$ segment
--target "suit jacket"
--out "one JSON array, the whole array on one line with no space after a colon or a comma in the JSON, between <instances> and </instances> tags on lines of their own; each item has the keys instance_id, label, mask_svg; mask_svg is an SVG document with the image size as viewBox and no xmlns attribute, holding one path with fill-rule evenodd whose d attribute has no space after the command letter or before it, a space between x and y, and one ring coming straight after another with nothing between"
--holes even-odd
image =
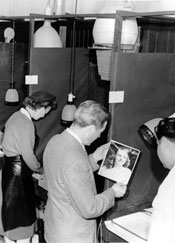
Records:
<instances>
[{"instance_id":1,"label":"suit jacket","mask_svg":"<svg viewBox=\"0 0 175 243\"><path fill-rule=\"evenodd\" d=\"M115 197L113 189L109 189L100 194L97 195L93 172L98 168L92 156L88 156L86 152L76 138L71 135L66 129L63 133L54 136L48 143L44 152L43 162L44 164L44 169L48 191L48 199L45 212L45 238L48 243L93 243L97 242L96 237L96 220L95 218L101 215L107 210L114 205Z\"/></svg>"}]
</instances>

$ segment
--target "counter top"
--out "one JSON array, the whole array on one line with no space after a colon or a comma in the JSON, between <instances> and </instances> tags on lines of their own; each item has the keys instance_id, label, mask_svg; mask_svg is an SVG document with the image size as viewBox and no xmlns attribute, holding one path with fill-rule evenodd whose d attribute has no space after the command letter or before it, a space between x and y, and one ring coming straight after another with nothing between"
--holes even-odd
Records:
<instances>
[{"instance_id":1,"label":"counter top","mask_svg":"<svg viewBox=\"0 0 175 243\"><path fill-rule=\"evenodd\" d=\"M104 222L108 230L122 238L128 242L133 243L145 243L147 240L149 232L150 224L151 220L152 208L150 208L143 210L143 211L130 214L110 220Z\"/></svg>"}]
</instances>

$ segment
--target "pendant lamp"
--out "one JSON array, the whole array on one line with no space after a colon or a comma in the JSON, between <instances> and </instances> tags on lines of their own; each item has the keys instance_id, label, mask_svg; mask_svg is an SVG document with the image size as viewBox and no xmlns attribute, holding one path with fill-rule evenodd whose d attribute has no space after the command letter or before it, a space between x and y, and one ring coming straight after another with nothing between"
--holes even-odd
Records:
<instances>
[{"instance_id":1,"label":"pendant lamp","mask_svg":"<svg viewBox=\"0 0 175 243\"><path fill-rule=\"evenodd\" d=\"M14 28L12 29L13 28L6 30L5 29L4 35L6 39L6 42L10 42L10 39L9 34L10 34L12 38L13 35L13 40L11 50L11 78L10 87L7 91L5 95L5 104L8 105L18 105L19 103L19 96L17 90L15 88L14 75L14 71L15 51L14 35L15 36ZM14 23L13 21L13 25L14 27Z\"/></svg>"},{"instance_id":2,"label":"pendant lamp","mask_svg":"<svg viewBox=\"0 0 175 243\"><path fill-rule=\"evenodd\" d=\"M108 18L110 19L104 18L100 18L96 20L93 29L93 35L95 44L104 46L108 47L112 47L114 38L115 20L115 19ZM121 44L122 45L135 45L138 35L138 29L137 22L135 18L130 18L123 20L122 25Z\"/></svg>"},{"instance_id":3,"label":"pendant lamp","mask_svg":"<svg viewBox=\"0 0 175 243\"><path fill-rule=\"evenodd\" d=\"M62 111L61 120L63 125L68 126L70 126L73 120L74 120L74 116L76 111L76 107L73 103L73 99L76 97L71 93L69 93L68 96L68 101L66 105L64 107Z\"/></svg>"},{"instance_id":4,"label":"pendant lamp","mask_svg":"<svg viewBox=\"0 0 175 243\"><path fill-rule=\"evenodd\" d=\"M75 59L76 55L75 38L75 18L73 21L73 30L72 37L71 54L71 59L70 70L70 74L69 91L67 104L64 107L62 111L61 118L61 120L62 124L68 127L70 126L74 119L74 116L76 111L76 107L73 103L73 99L76 97L73 94L74 79L75 73Z\"/></svg>"},{"instance_id":5,"label":"pendant lamp","mask_svg":"<svg viewBox=\"0 0 175 243\"><path fill-rule=\"evenodd\" d=\"M110 80L110 71L111 51L113 44L114 38L115 22L115 18L97 18L95 21L93 28L94 47L97 47L97 59L98 71L100 75L102 80ZM124 51L129 51L133 50L137 41L138 35L138 28L136 18L128 18L123 20L122 24L121 43L121 49L126 50ZM131 3L130 3L126 0L122 2L114 1L109 2L101 9L100 13L115 13L117 9L118 10L129 11L133 11Z\"/></svg>"},{"instance_id":6,"label":"pendant lamp","mask_svg":"<svg viewBox=\"0 0 175 243\"><path fill-rule=\"evenodd\" d=\"M56 30L52 27L51 22L51 20L45 19L43 26L42 26L35 32L34 37L34 47L41 48L60 48L62 47L62 43L59 35ZM49 0L48 3L45 9L45 15L52 15L52 8Z\"/></svg>"},{"instance_id":7,"label":"pendant lamp","mask_svg":"<svg viewBox=\"0 0 175 243\"><path fill-rule=\"evenodd\" d=\"M94 42L95 44L105 46L112 47L114 38L115 20L115 18L97 18L94 24L93 31ZM125 18L122 23L121 44L124 45L134 45L136 42L138 35L138 28L136 18ZM127 11L133 11L133 8L131 3L126 0L121 3L113 2L109 3L102 8L100 12L101 13L115 13L117 9L118 10Z\"/></svg>"},{"instance_id":8,"label":"pendant lamp","mask_svg":"<svg viewBox=\"0 0 175 243\"><path fill-rule=\"evenodd\" d=\"M43 48L60 48L62 47L62 43L60 37L57 32L51 25L51 21L49 20L45 20L43 26L41 27L35 32L34 37L34 47Z\"/></svg>"}]
</instances>

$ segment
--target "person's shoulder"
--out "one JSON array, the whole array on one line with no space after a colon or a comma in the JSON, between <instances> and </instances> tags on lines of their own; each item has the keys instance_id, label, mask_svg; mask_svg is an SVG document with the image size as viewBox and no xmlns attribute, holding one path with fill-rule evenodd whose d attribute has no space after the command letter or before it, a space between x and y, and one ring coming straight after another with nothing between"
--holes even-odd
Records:
<instances>
[{"instance_id":1,"label":"person's shoulder","mask_svg":"<svg viewBox=\"0 0 175 243\"><path fill-rule=\"evenodd\" d=\"M17 111L15 112L9 117L7 121L9 121L18 117L19 115L20 117L20 113L21 112Z\"/></svg>"},{"instance_id":2,"label":"person's shoulder","mask_svg":"<svg viewBox=\"0 0 175 243\"><path fill-rule=\"evenodd\" d=\"M30 125L34 123L33 122L19 111L17 111L13 113L9 118L6 123L7 127L9 125L15 127L17 126L19 130L20 129L24 129L24 127L32 126ZM27 129L26 127L25 129Z\"/></svg>"},{"instance_id":3,"label":"person's shoulder","mask_svg":"<svg viewBox=\"0 0 175 243\"><path fill-rule=\"evenodd\" d=\"M63 133L61 132L62 133L57 133L55 134L51 137L50 138L47 143L46 147L53 147L57 146L59 150L61 146L65 143L66 143L65 139L63 137Z\"/></svg>"},{"instance_id":4,"label":"person's shoulder","mask_svg":"<svg viewBox=\"0 0 175 243\"><path fill-rule=\"evenodd\" d=\"M29 118L19 110L14 113L12 114L13 115L9 118L18 120L19 123L21 120L21 122L25 121L27 123L31 123L31 119Z\"/></svg>"},{"instance_id":5,"label":"person's shoulder","mask_svg":"<svg viewBox=\"0 0 175 243\"><path fill-rule=\"evenodd\" d=\"M49 139L48 144L51 143L53 143L59 140L60 136L60 134L56 134L54 135Z\"/></svg>"}]
</instances>

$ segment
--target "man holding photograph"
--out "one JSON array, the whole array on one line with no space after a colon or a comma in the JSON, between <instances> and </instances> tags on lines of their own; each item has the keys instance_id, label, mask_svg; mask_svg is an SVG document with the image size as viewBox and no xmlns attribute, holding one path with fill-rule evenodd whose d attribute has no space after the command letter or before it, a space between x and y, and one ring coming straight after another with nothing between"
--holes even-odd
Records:
<instances>
[{"instance_id":1,"label":"man holding photograph","mask_svg":"<svg viewBox=\"0 0 175 243\"><path fill-rule=\"evenodd\" d=\"M105 108L95 101L88 100L80 104L75 114L75 118L70 128L67 129L60 134L54 136L48 143L45 150L43 159L44 163L44 168L48 191L48 199L45 214L45 238L48 243L97 243L96 230L96 218L103 214L103 213L114 205L116 196L118 198L124 196L127 187L121 183L116 183L110 188L97 195L93 172L98 169L97 161L102 160L107 150L108 146L104 145L100 147L92 154L88 156L84 146L89 145L98 138L105 129L108 121L109 115Z\"/></svg>"}]
</instances>

